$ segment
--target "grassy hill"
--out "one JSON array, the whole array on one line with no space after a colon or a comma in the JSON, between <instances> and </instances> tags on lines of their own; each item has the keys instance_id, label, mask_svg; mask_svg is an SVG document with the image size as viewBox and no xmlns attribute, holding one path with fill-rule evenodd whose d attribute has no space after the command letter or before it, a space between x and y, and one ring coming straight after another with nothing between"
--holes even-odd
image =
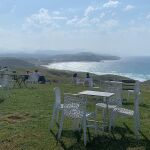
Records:
<instances>
[{"instance_id":1,"label":"grassy hill","mask_svg":"<svg viewBox=\"0 0 150 150\"><path fill-rule=\"evenodd\" d=\"M30 63L27 61L21 59L9 57L10 58L4 57L6 58L1 57L3 58L0 58L0 66L3 67L7 66L11 68L28 68L35 67L35 65L31 63Z\"/></svg>"}]
</instances>

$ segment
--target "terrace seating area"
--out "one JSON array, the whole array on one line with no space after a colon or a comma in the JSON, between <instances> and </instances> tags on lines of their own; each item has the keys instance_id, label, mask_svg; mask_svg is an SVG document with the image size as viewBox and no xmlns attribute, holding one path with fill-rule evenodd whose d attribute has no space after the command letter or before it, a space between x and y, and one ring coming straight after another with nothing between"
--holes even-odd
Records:
<instances>
[{"instance_id":1,"label":"terrace seating area","mask_svg":"<svg viewBox=\"0 0 150 150\"><path fill-rule=\"evenodd\" d=\"M114 128L115 120L116 116L120 115L123 116L129 116L133 117L133 128L135 135L135 137L138 141L139 137L140 125L139 104L140 87L140 83L139 81L135 81L132 85L134 96L134 105L133 109L130 109L124 108L123 103L122 105L123 99L123 82L113 81L103 81L103 85L101 81L101 83L99 87L99 89L93 90L86 90L76 93L72 93L67 94L63 93L61 94L61 91L59 87L55 87L54 89L55 97L55 102L53 108L53 112L52 119L50 124L50 128L52 131L52 127L54 123L54 119L56 115L56 120L59 125L58 134L58 140L60 139L63 128L63 123L65 118L69 118L73 120L73 122L78 122L77 127L78 125L77 130L81 130L83 126L84 138L84 145L86 145L87 141L86 133L87 127L93 127L95 133L98 133L98 130L105 132L109 131L109 132L113 130L112 127ZM95 105L91 111L93 111L91 113L87 111L87 107L92 103ZM59 110L61 110L61 116L60 120L58 120L59 116ZM61 103L62 99L64 100L63 104ZM64 95L64 97L61 97L61 95ZM101 122L101 125L99 125L99 122ZM99 99L95 98L98 97ZM91 116L92 113L92 118Z\"/></svg>"},{"instance_id":2,"label":"terrace seating area","mask_svg":"<svg viewBox=\"0 0 150 150\"><path fill-rule=\"evenodd\" d=\"M14 147L21 148L22 143L27 144L29 148L34 145L34 149L45 146L45 150L53 147L53 149L94 149L114 149L129 148L136 147L138 142L140 148L141 146L148 149L148 128L143 126L149 122L146 122L148 115L148 103L145 103L144 99L150 97L146 92L145 87L139 81L135 81L132 87L132 95L128 96L128 89L125 90L124 82L129 82L124 80L116 81L101 80L98 82L93 81L95 87L90 87L89 85L81 84L76 85L71 82L64 83L54 82L50 84L38 84L38 80L33 80L31 83L31 78L26 81L24 86L23 80L18 78L18 74L14 72L10 75L5 73L1 74L0 87L1 93L5 93L4 101L0 100L0 129L1 133L0 138L3 140L10 139L10 142ZM3 150L10 148L4 141L1 146ZM20 89L19 82L22 80ZM32 85L37 88L30 88ZM13 131L16 135L11 135ZM32 144L28 144L29 140ZM142 96L146 94L146 97ZM142 98L142 104L141 101L141 96Z\"/></svg>"},{"instance_id":3,"label":"terrace seating area","mask_svg":"<svg viewBox=\"0 0 150 150\"><path fill-rule=\"evenodd\" d=\"M7 88L7 89L19 87L18 88L26 87L30 87L36 84L40 83L45 84L46 80L44 76L42 75L39 74L41 73L36 72L36 69L35 72L31 72L31 74L28 70L27 72L23 74L24 73L17 73L17 72L6 67L5 67L1 69L0 70L0 87L3 88Z\"/></svg>"}]
</instances>

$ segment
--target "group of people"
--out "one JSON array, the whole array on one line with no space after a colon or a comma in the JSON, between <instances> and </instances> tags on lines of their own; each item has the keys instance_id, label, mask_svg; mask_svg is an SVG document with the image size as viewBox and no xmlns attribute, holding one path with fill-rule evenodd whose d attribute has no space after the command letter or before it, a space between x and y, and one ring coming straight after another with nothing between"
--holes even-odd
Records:
<instances>
[{"instance_id":1,"label":"group of people","mask_svg":"<svg viewBox=\"0 0 150 150\"><path fill-rule=\"evenodd\" d=\"M26 71L26 74L24 76L25 80L31 80L36 81L40 83L43 83L43 85L46 81L45 77L37 70L33 71L35 72Z\"/></svg>"},{"instance_id":2,"label":"group of people","mask_svg":"<svg viewBox=\"0 0 150 150\"><path fill-rule=\"evenodd\" d=\"M86 85L86 83L89 87L93 87L93 81L92 76L91 78L89 73L86 73L86 76L84 80L81 80L76 72L75 74L74 72L73 77L73 83L76 84L81 84Z\"/></svg>"}]
</instances>

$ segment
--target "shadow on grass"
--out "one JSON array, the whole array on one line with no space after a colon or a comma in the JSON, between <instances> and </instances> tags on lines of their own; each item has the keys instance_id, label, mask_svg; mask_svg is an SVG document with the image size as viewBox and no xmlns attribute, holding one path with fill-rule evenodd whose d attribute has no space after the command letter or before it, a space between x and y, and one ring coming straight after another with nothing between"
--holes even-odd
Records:
<instances>
[{"instance_id":1,"label":"shadow on grass","mask_svg":"<svg viewBox=\"0 0 150 150\"><path fill-rule=\"evenodd\" d=\"M0 98L0 103L2 103L6 100L4 98Z\"/></svg>"},{"instance_id":2,"label":"shadow on grass","mask_svg":"<svg viewBox=\"0 0 150 150\"><path fill-rule=\"evenodd\" d=\"M123 102L123 105L130 106L135 104L132 102ZM140 107L149 108L150 106L146 104L139 104Z\"/></svg>"},{"instance_id":3,"label":"shadow on grass","mask_svg":"<svg viewBox=\"0 0 150 150\"><path fill-rule=\"evenodd\" d=\"M123 105L128 105L126 106L134 105L134 103L132 102L123 101Z\"/></svg>"},{"instance_id":4,"label":"shadow on grass","mask_svg":"<svg viewBox=\"0 0 150 150\"><path fill-rule=\"evenodd\" d=\"M56 141L59 143L64 150L117 150L117 149L121 150L125 150L129 148L146 149L150 149L150 141L140 130L140 132L142 139L138 140L137 141L134 137L134 132L125 124L124 123L125 128L121 127L117 127L110 133L102 134L93 138L93 136L92 138L88 129L87 132L87 138L89 138L89 139L86 146L85 147L83 143L82 134L84 132L75 132L68 130L63 130L62 138L63 137L74 138L78 139L76 140L78 141L69 147L67 147L63 141L63 140ZM55 138L57 140L57 136L52 130L51 132L52 134ZM132 135L132 137L128 136L126 135Z\"/></svg>"},{"instance_id":5,"label":"shadow on grass","mask_svg":"<svg viewBox=\"0 0 150 150\"><path fill-rule=\"evenodd\" d=\"M141 104L139 105L140 107L149 108L150 106L146 104L145 104Z\"/></svg>"}]
</instances>

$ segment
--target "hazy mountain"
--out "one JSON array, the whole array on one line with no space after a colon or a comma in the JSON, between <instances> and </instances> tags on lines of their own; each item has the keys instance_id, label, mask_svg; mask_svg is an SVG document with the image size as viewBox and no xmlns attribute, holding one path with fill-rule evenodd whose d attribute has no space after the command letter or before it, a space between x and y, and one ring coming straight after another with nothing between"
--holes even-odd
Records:
<instances>
[{"instance_id":1,"label":"hazy mountain","mask_svg":"<svg viewBox=\"0 0 150 150\"><path fill-rule=\"evenodd\" d=\"M41 61L41 64L45 64L55 62L62 62L77 61L96 61L98 62L104 60L115 60L120 59L120 58L116 56L106 55L102 55L86 52L81 52L83 53L72 54L68 54L56 55L50 56L44 59L39 60Z\"/></svg>"},{"instance_id":2,"label":"hazy mountain","mask_svg":"<svg viewBox=\"0 0 150 150\"><path fill-rule=\"evenodd\" d=\"M5 58L5 59L1 60L1 65L6 66L10 65L12 66L14 65L19 67L23 66L32 66L33 64L36 65L41 65L50 63L55 62L60 62L77 61L95 61L110 60L116 60L120 58L116 56L114 56L101 54L97 54L89 52L85 52L85 50L82 51L77 49L78 50L71 50L73 51L65 50L60 51L58 50L51 50L39 51L28 53L23 52L17 53L6 53L0 54L1 58ZM7 57L11 57L11 59L9 58L10 59L6 58ZM20 64L19 62L20 60Z\"/></svg>"},{"instance_id":3,"label":"hazy mountain","mask_svg":"<svg viewBox=\"0 0 150 150\"><path fill-rule=\"evenodd\" d=\"M32 50L30 51L29 49L26 53L26 51L14 52L16 51L12 52L1 52L0 50L0 56L3 57L9 57L24 58L45 58L56 55L71 54L73 54L81 52L85 52L87 50L76 49L72 49L74 50L38 50L33 52Z\"/></svg>"}]
</instances>

